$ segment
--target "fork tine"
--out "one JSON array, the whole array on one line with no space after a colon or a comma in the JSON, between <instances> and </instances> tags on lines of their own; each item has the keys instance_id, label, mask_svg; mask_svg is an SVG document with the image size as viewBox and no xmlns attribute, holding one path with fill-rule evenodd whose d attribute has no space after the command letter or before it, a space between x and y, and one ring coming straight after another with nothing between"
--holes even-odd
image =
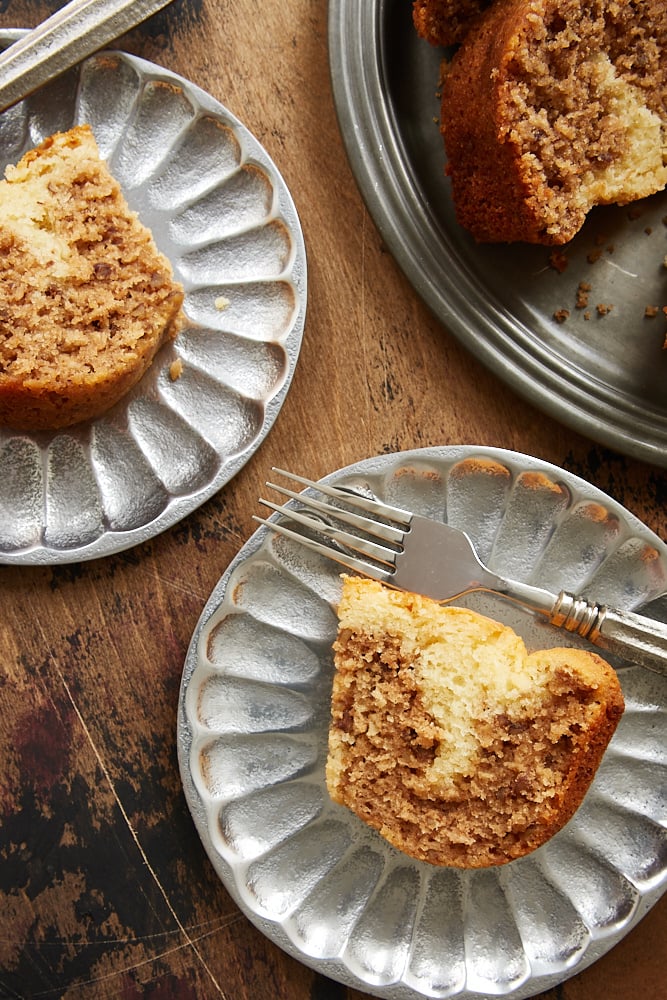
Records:
<instances>
[{"instance_id":1,"label":"fork tine","mask_svg":"<svg viewBox=\"0 0 667 1000\"><path fill-rule=\"evenodd\" d=\"M325 503L304 493L298 493L268 481L265 485L286 497L296 500L299 504L363 531L374 537L400 545L405 535L405 531L388 524L348 511L334 505Z\"/></svg>"},{"instance_id":2,"label":"fork tine","mask_svg":"<svg viewBox=\"0 0 667 1000\"><path fill-rule=\"evenodd\" d=\"M369 540L364 539L296 510L282 507L262 498L258 498L260 503L283 516L320 533L336 542L372 558L393 569L396 552Z\"/></svg>"},{"instance_id":3,"label":"fork tine","mask_svg":"<svg viewBox=\"0 0 667 1000\"><path fill-rule=\"evenodd\" d=\"M387 570L382 569L348 554L343 553L306 536L283 525L279 522L262 518L256 515L252 515L254 520L275 532L296 541L300 544L340 564L346 568L381 582L390 582L392 574Z\"/></svg>"},{"instance_id":4,"label":"fork tine","mask_svg":"<svg viewBox=\"0 0 667 1000\"><path fill-rule=\"evenodd\" d=\"M310 487L323 494L342 501L369 514L386 518L404 526L408 527L412 518L412 514L404 509L392 506L378 500L367 498L346 487L325 484L317 482L272 466L272 471L305 486Z\"/></svg>"}]
</instances>

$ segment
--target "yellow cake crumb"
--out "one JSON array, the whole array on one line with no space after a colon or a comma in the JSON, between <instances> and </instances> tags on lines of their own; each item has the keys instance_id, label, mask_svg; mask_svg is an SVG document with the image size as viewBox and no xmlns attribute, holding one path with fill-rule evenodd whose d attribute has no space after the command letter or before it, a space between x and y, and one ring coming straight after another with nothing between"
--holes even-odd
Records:
<instances>
[{"instance_id":1,"label":"yellow cake crumb","mask_svg":"<svg viewBox=\"0 0 667 1000\"><path fill-rule=\"evenodd\" d=\"M171 362L169 369L169 376L172 381L176 381L181 375L183 371L183 364L182 359L178 358Z\"/></svg>"}]
</instances>

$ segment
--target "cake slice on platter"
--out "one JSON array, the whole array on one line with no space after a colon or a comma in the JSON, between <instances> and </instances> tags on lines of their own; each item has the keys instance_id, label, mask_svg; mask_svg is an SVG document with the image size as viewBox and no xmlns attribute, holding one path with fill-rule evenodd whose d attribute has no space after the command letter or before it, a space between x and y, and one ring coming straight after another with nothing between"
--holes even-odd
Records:
<instances>
[{"instance_id":1,"label":"cake slice on platter","mask_svg":"<svg viewBox=\"0 0 667 1000\"><path fill-rule=\"evenodd\" d=\"M626 3L610 0L496 0L472 25L442 76L441 124L457 221L479 242L525 242L555 246L571 241L594 206L631 203L664 189L667 181L667 5L661 0Z\"/></svg>"},{"instance_id":2,"label":"cake slice on platter","mask_svg":"<svg viewBox=\"0 0 667 1000\"><path fill-rule=\"evenodd\" d=\"M528 652L522 639L510 628L467 609L448 606L365 579L345 577L338 610L339 628L334 648L335 663L326 780L331 799L347 807L406 855L437 865L473 869L503 864L535 850L559 830L581 804L625 707L616 671L595 653L567 647Z\"/></svg>"},{"instance_id":3,"label":"cake slice on platter","mask_svg":"<svg viewBox=\"0 0 667 1000\"><path fill-rule=\"evenodd\" d=\"M184 291L175 280L170 263L158 249L151 234L128 205L118 184L101 157L91 127L82 125L47 138L41 145L25 154L16 166L9 166L0 185L0 424L27 430L60 428L99 416L124 396L141 379L162 343L175 333Z\"/></svg>"}]
</instances>

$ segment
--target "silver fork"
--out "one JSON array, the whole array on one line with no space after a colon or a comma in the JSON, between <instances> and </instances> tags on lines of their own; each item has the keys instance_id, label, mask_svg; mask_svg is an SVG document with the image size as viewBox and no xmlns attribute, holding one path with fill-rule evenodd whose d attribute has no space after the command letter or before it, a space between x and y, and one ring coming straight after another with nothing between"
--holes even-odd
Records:
<instances>
[{"instance_id":1,"label":"silver fork","mask_svg":"<svg viewBox=\"0 0 667 1000\"><path fill-rule=\"evenodd\" d=\"M274 468L274 472L335 502L326 502L306 492L300 492L269 482L267 486L298 505L279 505L261 497L259 502L295 525L317 533L331 541L328 545L274 518L270 520L254 515L254 520L357 573L402 590L414 592L448 603L474 591L493 592L547 618L552 625L577 634L613 654L639 664L667 676L667 625L635 613L612 609L564 591L557 594L499 576L482 563L469 536L459 529L387 504L345 487L320 483Z\"/></svg>"}]
</instances>

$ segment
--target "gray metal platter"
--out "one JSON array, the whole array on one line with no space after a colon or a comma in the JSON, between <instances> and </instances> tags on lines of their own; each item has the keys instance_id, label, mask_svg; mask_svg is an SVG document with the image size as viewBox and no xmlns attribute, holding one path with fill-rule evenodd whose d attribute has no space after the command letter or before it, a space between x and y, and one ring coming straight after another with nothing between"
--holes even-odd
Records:
<instances>
[{"instance_id":1,"label":"gray metal platter","mask_svg":"<svg viewBox=\"0 0 667 1000\"><path fill-rule=\"evenodd\" d=\"M420 40L412 25L410 0L329 0L329 57L335 104L351 166L370 213L391 252L413 286L444 326L493 372L532 403L567 426L619 452L663 467L667 465L667 352L664 348L667 275L663 262L667 251L667 192L631 206L594 209L578 236L554 259L550 248L523 245L479 245L457 224L445 171L446 156L439 130L438 68L445 53ZM576 307L581 282L590 285L588 308ZM570 314L564 322L554 317L564 309ZM646 316L646 307L659 307L656 316Z\"/></svg>"},{"instance_id":2,"label":"gray metal platter","mask_svg":"<svg viewBox=\"0 0 667 1000\"><path fill-rule=\"evenodd\" d=\"M255 137L234 115L201 89L164 68L123 52L103 51L68 71L0 115L0 172L47 136L87 121L91 125L99 147L134 211L151 231L184 288L184 324L175 340L164 345L137 386L100 418L61 431L28 433L0 427L0 564L46 564L71 563L106 556L148 540L177 523L226 485L261 445L274 424L288 392L299 355L305 319L307 287L305 246L295 204L276 166ZM1 31L0 49L20 37L21 31Z\"/></svg>"}]
</instances>

